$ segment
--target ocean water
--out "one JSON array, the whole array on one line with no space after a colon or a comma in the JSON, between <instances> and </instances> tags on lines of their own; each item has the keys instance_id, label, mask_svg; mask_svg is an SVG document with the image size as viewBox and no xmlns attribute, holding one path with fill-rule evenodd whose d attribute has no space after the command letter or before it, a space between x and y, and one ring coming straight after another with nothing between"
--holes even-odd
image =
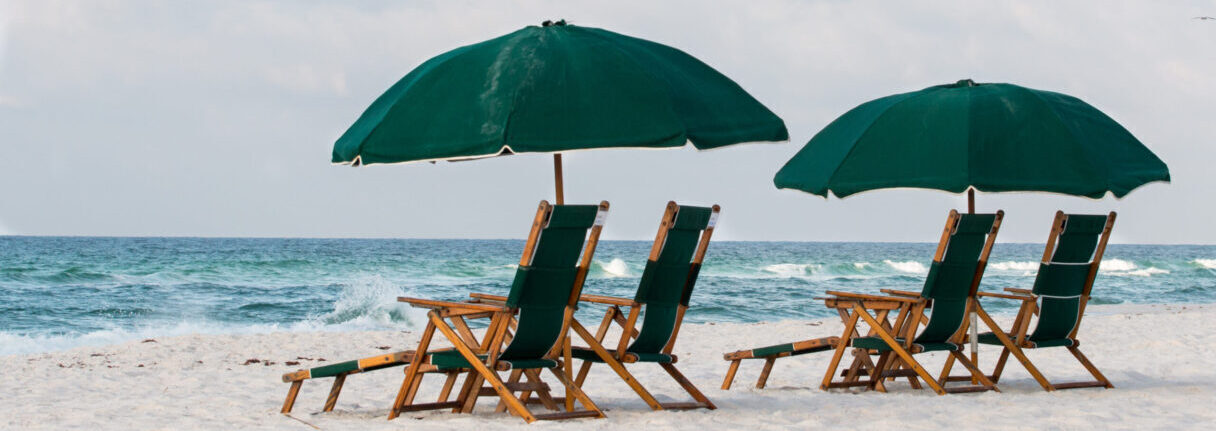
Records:
<instances>
[{"instance_id":1,"label":"ocean water","mask_svg":"<svg viewBox=\"0 0 1216 431\"><path fill-rule=\"evenodd\" d=\"M425 313L394 301L401 295L460 301L471 291L506 294L523 242L516 240L221 239L166 238L0 237L0 355L32 353L186 333L250 333L274 331L339 331L419 328ZM721 242L712 243L686 318L692 322L722 321L737 322L828 317L834 315L814 298L829 290L876 292L881 288L920 290L936 244L899 243ZM1111 245L1094 288L1094 303L1216 303L1216 246ZM584 292L629 297L634 292L650 246L650 241L603 241L600 245ZM1030 287L1043 245L998 243L994 250L982 289L995 291L1005 287ZM992 311L1012 310L1012 302L994 300L985 304ZM587 315L600 310L587 305L579 312Z\"/></svg>"}]
</instances>

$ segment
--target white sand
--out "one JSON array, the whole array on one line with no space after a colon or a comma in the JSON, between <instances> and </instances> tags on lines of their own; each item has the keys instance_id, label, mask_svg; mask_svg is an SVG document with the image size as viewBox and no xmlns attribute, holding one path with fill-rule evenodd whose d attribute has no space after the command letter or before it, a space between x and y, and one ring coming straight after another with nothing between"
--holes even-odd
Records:
<instances>
[{"instance_id":1,"label":"white sand","mask_svg":"<svg viewBox=\"0 0 1216 431\"><path fill-rule=\"evenodd\" d=\"M1082 389L1045 393L1013 360L1000 384L1003 393L938 395L911 389L904 383L893 384L891 393L822 392L817 387L829 354L817 354L779 360L766 390L751 389L762 362L746 360L731 391L718 390L727 363L720 358L724 351L839 333L839 321L789 321L755 324L687 325L678 344L679 366L719 407L717 411L652 412L604 366L593 370L587 391L606 411L608 418L526 424L520 419L492 412L492 398L483 398L475 415L458 415L441 411L409 414L391 422L384 417L403 375L400 367L351 377L334 413L319 413L331 379L306 382L293 414L298 420L277 413L288 385L280 382L280 374L300 367L283 365L299 356L337 360L383 352L377 346L407 349L417 342L418 332L320 333L282 333L223 336L185 336L44 354L0 357L0 429L313 429L306 422L322 429L479 429L492 428L548 429L552 427L634 429L779 429L836 428L881 429L892 425L924 430L945 427L1012 429L1194 428L1216 422L1216 310L1209 306L1092 306L1081 331L1082 349L1116 385L1116 389ZM1060 382L1089 377L1063 348L1029 352L1049 377ZM680 390L656 365L631 365L637 377L662 399L683 398ZM981 346L982 368L989 370L997 349ZM442 378L430 377L419 398L433 396ZM242 365L249 358L270 359L275 365ZM941 356L924 360L931 370L940 366Z\"/></svg>"}]
</instances>

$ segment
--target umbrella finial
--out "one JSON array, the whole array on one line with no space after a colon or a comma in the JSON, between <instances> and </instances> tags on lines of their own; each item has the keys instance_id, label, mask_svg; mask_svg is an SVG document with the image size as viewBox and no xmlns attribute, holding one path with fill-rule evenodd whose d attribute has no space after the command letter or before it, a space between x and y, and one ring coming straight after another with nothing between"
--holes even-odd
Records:
<instances>
[{"instance_id":1,"label":"umbrella finial","mask_svg":"<svg viewBox=\"0 0 1216 431\"><path fill-rule=\"evenodd\" d=\"M978 85L971 79L964 79L957 81L955 85L958 87L972 87Z\"/></svg>"},{"instance_id":2,"label":"umbrella finial","mask_svg":"<svg viewBox=\"0 0 1216 431\"><path fill-rule=\"evenodd\" d=\"M546 20L542 22L542 27L559 26L565 26L567 22L563 19L562 19L554 21L552 20Z\"/></svg>"}]
</instances>

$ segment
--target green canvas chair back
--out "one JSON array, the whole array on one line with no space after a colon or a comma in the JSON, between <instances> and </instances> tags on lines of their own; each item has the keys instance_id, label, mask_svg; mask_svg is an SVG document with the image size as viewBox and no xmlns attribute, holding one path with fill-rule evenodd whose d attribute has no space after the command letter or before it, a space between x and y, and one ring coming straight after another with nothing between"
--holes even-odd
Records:
<instances>
[{"instance_id":1,"label":"green canvas chair back","mask_svg":"<svg viewBox=\"0 0 1216 431\"><path fill-rule=\"evenodd\" d=\"M608 210L605 204L601 206L591 205L558 205L554 206L543 229L539 233L530 263L519 267L506 302L506 306L518 309L518 324L512 341L502 352L498 359L507 361L536 360L543 358L559 340L563 326L565 309L575 291L579 273L579 260L588 236L588 230L598 224L602 224Z\"/></svg>"},{"instance_id":2,"label":"green canvas chair back","mask_svg":"<svg viewBox=\"0 0 1216 431\"><path fill-rule=\"evenodd\" d=\"M689 206L676 206L675 218L670 224L657 259L647 261L634 301L644 305L644 319L638 337L625 351L637 355L640 360L646 361L665 360L664 349L671 338L679 316L679 306L687 306L700 269L701 262L696 262L695 257L704 231L713 227L719 211L715 208Z\"/></svg>"},{"instance_id":3,"label":"green canvas chair back","mask_svg":"<svg viewBox=\"0 0 1216 431\"><path fill-rule=\"evenodd\" d=\"M1088 298L1093 279L1100 264L1100 250L1104 249L1114 220L1114 213L1107 215L1067 215L1058 212L1053 232L1058 232L1053 245L1049 242L1044 261L1040 265L1032 290L1038 299L1039 319L1036 328L1027 339L1038 344L1053 344L1070 345L1073 332L1080 320L1083 304Z\"/></svg>"},{"instance_id":4,"label":"green canvas chair back","mask_svg":"<svg viewBox=\"0 0 1216 431\"><path fill-rule=\"evenodd\" d=\"M995 214L958 214L952 211L953 229L943 237L945 250L940 259L932 262L921 296L932 300L930 320L923 331L915 338L914 343L923 345L948 343L964 323L968 300L973 296L981 279L991 245L998 231L1003 212L999 211Z\"/></svg>"}]
</instances>

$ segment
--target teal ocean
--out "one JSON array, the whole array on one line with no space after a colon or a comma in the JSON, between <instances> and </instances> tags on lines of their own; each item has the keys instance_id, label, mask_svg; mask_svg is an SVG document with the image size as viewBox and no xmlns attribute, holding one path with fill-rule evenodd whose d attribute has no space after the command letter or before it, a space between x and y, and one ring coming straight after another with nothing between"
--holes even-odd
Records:
<instances>
[{"instance_id":1,"label":"teal ocean","mask_svg":"<svg viewBox=\"0 0 1216 431\"><path fill-rule=\"evenodd\" d=\"M417 328L424 314L394 302L399 295L458 300L471 291L506 293L523 241L507 240L230 239L154 238L0 237L0 355L31 353L190 333L246 333L276 331L343 331ZM720 321L741 322L829 317L829 310L813 299L829 289L874 293L880 288L919 289L936 245L925 243L713 242L687 318L695 322ZM1095 303L1216 303L1216 246L1111 245L1094 289ZM632 296L651 243L643 241L604 241L600 245L585 293ZM1000 244L996 245L982 289L994 291L1004 287L1030 287L1042 244ZM993 300L989 307L996 311L1009 310L1012 305Z\"/></svg>"}]
</instances>

